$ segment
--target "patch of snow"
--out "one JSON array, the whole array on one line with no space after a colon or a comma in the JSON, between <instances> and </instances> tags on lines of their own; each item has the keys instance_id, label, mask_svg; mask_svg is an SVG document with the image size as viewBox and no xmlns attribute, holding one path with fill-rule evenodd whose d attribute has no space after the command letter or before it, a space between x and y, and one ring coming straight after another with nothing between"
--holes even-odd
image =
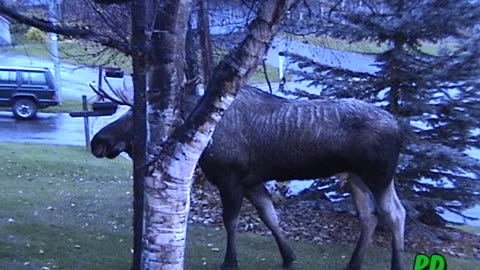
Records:
<instances>
[{"instance_id":1,"label":"patch of snow","mask_svg":"<svg viewBox=\"0 0 480 270\"><path fill-rule=\"evenodd\" d=\"M477 227L480 227L480 205L462 211L462 214L466 216L476 218L476 220L474 220L466 219L459 215L446 209L442 209L443 213L439 214L446 220L452 222L458 223L462 223L466 225Z\"/></svg>"},{"instance_id":2,"label":"patch of snow","mask_svg":"<svg viewBox=\"0 0 480 270\"><path fill-rule=\"evenodd\" d=\"M287 191L287 196L295 196L299 194L303 191L311 187L312 185L315 181L313 180L292 180L291 182L290 180L287 186L288 190Z\"/></svg>"}]
</instances>

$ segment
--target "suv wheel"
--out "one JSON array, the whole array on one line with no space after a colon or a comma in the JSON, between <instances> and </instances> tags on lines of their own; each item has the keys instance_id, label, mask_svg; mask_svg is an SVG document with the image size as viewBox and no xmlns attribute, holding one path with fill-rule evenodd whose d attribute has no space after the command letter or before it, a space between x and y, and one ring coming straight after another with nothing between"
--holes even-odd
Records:
<instances>
[{"instance_id":1,"label":"suv wheel","mask_svg":"<svg viewBox=\"0 0 480 270\"><path fill-rule=\"evenodd\" d=\"M23 99L16 99L14 102L12 107L13 113L16 118L25 120L34 118L37 112L37 106L35 102L30 99L26 99L22 98Z\"/></svg>"}]
</instances>

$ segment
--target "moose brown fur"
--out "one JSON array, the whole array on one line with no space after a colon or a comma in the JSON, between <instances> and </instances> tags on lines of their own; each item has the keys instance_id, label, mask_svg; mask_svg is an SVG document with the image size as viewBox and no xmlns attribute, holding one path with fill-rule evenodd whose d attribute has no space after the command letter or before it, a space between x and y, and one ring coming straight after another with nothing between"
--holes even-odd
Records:
<instances>
[{"instance_id":1,"label":"moose brown fur","mask_svg":"<svg viewBox=\"0 0 480 270\"><path fill-rule=\"evenodd\" d=\"M377 222L377 215L383 219L393 234L391 269L396 270L404 269L401 260L401 254L404 248L404 231L405 211L395 191L393 177L401 145L401 136L399 127L395 119L387 112L370 104L353 99L339 100L292 100L273 96L252 87L246 87L241 90L215 131L211 143L201 156L200 165L208 179L219 189L223 206L223 218L227 234L226 254L221 269L237 269L237 260L235 242L236 227L243 198L246 197L256 208L262 220L271 231L278 245L283 261L283 266L287 268L292 265L295 256L282 234L274 207L264 184L268 180L310 179L340 174L347 179L357 208L361 226L361 235L346 269L360 269L367 245L371 241ZM130 111L121 118L105 127L96 134L91 143L94 156L113 158L123 151L132 153L133 123Z\"/></svg>"}]
</instances>

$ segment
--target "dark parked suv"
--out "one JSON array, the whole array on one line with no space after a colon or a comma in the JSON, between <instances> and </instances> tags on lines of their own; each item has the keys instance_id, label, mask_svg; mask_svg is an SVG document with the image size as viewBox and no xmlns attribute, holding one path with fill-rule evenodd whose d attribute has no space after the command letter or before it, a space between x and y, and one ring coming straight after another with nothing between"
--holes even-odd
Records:
<instances>
[{"instance_id":1,"label":"dark parked suv","mask_svg":"<svg viewBox=\"0 0 480 270\"><path fill-rule=\"evenodd\" d=\"M38 109L53 106L60 105L58 93L51 73L48 68L31 68L3 67L0 66L0 107L11 107L14 115L20 119L31 119L35 117Z\"/></svg>"}]
</instances>

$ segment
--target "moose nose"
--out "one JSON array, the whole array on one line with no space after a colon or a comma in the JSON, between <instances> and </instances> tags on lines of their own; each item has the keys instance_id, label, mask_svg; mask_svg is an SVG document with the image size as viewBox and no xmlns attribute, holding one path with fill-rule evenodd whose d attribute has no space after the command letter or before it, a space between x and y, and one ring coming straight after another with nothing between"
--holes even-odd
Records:
<instances>
[{"instance_id":1,"label":"moose nose","mask_svg":"<svg viewBox=\"0 0 480 270\"><path fill-rule=\"evenodd\" d=\"M105 157L107 148L107 142L102 138L98 136L96 136L92 139L91 144L91 151L94 156L98 158L102 158Z\"/></svg>"}]
</instances>

